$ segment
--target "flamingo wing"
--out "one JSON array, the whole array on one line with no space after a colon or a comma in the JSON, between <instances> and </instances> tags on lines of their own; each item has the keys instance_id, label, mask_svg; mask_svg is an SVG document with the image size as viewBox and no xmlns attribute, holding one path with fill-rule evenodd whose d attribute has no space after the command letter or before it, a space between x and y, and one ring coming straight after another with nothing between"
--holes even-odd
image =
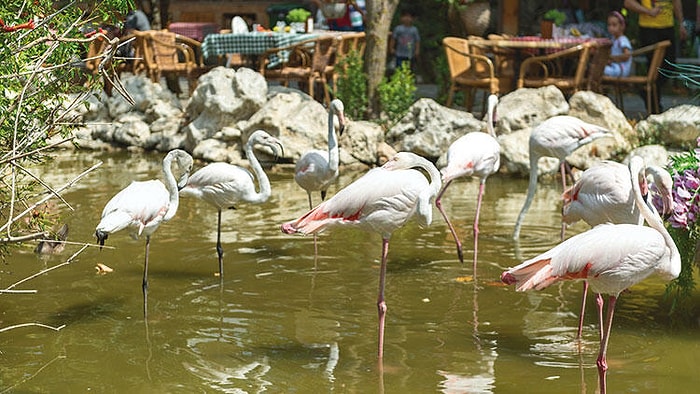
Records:
<instances>
[{"instance_id":1,"label":"flamingo wing","mask_svg":"<svg viewBox=\"0 0 700 394\"><path fill-rule=\"evenodd\" d=\"M540 290L558 281L577 279L587 279L595 292L606 294L616 294L650 275L659 264L669 257L670 252L661 234L652 228L629 224L603 224L570 238L551 249L504 272L501 279L508 284L517 284L516 291L522 291L533 289Z\"/></svg>"},{"instance_id":2,"label":"flamingo wing","mask_svg":"<svg viewBox=\"0 0 700 394\"><path fill-rule=\"evenodd\" d=\"M483 178L497 171L500 164L500 146L495 138L485 133L479 132L471 132L461 137L451 144L447 153L447 166L442 171L443 181L447 182L458 177L476 175Z\"/></svg>"},{"instance_id":3,"label":"flamingo wing","mask_svg":"<svg viewBox=\"0 0 700 394\"><path fill-rule=\"evenodd\" d=\"M283 224L282 228L285 233L293 233L298 232L306 234L315 233L336 225L355 225L376 231L384 235L388 235L411 218L416 211L420 193L428 187L427 179L417 170L396 170L390 171L383 168L376 168L371 170L363 176L337 193L330 199L322 203L297 220Z\"/></svg>"},{"instance_id":4,"label":"flamingo wing","mask_svg":"<svg viewBox=\"0 0 700 394\"><path fill-rule=\"evenodd\" d=\"M329 166L328 151L315 150L305 153L297 162L295 168L295 174L294 179L302 188L308 191L318 191L327 189L330 184L338 177L338 170L332 171Z\"/></svg>"},{"instance_id":5,"label":"flamingo wing","mask_svg":"<svg viewBox=\"0 0 700 394\"><path fill-rule=\"evenodd\" d=\"M103 210L101 220L97 227L98 231L113 233L128 227L132 228L132 236L137 237L143 233L150 235L160 224L169 207L169 194L163 182L156 180L140 182L133 182L114 196L107 204Z\"/></svg>"},{"instance_id":6,"label":"flamingo wing","mask_svg":"<svg viewBox=\"0 0 700 394\"><path fill-rule=\"evenodd\" d=\"M218 162L207 165L196 172L188 179L187 185L179 192L183 195L195 196L220 209L229 208L242 201L247 201L248 195L254 195L256 191L253 176L249 171L241 167L222 162Z\"/></svg>"}]
</instances>

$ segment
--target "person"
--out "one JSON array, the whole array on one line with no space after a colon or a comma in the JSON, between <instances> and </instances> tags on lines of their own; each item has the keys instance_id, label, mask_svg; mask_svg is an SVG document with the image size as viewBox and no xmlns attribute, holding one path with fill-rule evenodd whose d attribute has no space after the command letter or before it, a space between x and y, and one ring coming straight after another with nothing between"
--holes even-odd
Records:
<instances>
[{"instance_id":1,"label":"person","mask_svg":"<svg viewBox=\"0 0 700 394\"><path fill-rule=\"evenodd\" d=\"M365 0L345 0L346 10L342 17L334 19L326 18L327 24L330 30L337 31L364 31L364 20L366 12L365 5ZM320 0L316 0L318 1L320 4Z\"/></svg>"},{"instance_id":2,"label":"person","mask_svg":"<svg viewBox=\"0 0 700 394\"><path fill-rule=\"evenodd\" d=\"M666 40L670 40L672 44L670 48L666 50L665 59L666 62L675 62L675 42L674 15L679 24L679 37L681 41L685 40L687 36L687 32L683 23L684 18L681 4L681 0L624 0L624 7L628 10L639 14L639 27L638 38L640 46L648 46ZM660 104L661 94L661 87L667 78L661 73L657 79L657 88L658 110L663 110ZM647 55L648 64L651 62L652 52ZM652 109L648 108L646 109L650 114Z\"/></svg>"},{"instance_id":3,"label":"person","mask_svg":"<svg viewBox=\"0 0 700 394\"><path fill-rule=\"evenodd\" d=\"M400 24L395 27L392 33L392 44L389 52L396 57L396 67L399 68L405 62L409 62L411 70L415 72L415 67L416 59L419 55L420 51L420 37L418 29L413 25L414 19L414 14L409 10L403 10L400 15Z\"/></svg>"},{"instance_id":4,"label":"person","mask_svg":"<svg viewBox=\"0 0 700 394\"><path fill-rule=\"evenodd\" d=\"M604 70L604 75L614 77L625 77L629 76L631 70L632 60L631 54L632 48L630 41L624 34L626 24L624 16L617 11L611 11L607 18L607 28L609 33L612 37L612 43L610 60Z\"/></svg>"}]
</instances>

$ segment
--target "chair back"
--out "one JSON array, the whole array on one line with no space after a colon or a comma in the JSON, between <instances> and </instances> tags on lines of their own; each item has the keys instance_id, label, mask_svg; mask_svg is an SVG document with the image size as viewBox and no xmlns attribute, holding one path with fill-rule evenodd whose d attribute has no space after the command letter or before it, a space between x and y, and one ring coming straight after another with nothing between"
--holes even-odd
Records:
<instances>
[{"instance_id":1,"label":"chair back","mask_svg":"<svg viewBox=\"0 0 700 394\"><path fill-rule=\"evenodd\" d=\"M450 73L450 77L454 78L470 70L471 66L471 59L465 54L469 54L469 47L468 40L457 37L445 37L443 40L443 44Z\"/></svg>"},{"instance_id":2,"label":"chair back","mask_svg":"<svg viewBox=\"0 0 700 394\"><path fill-rule=\"evenodd\" d=\"M337 55L341 58L345 56L352 51L356 51L361 56L363 56L366 44L365 39L365 32L351 32L353 33L342 34L340 37L341 40L338 46Z\"/></svg>"},{"instance_id":3,"label":"chair back","mask_svg":"<svg viewBox=\"0 0 700 394\"><path fill-rule=\"evenodd\" d=\"M584 85L586 78L586 71L588 68L589 62L591 55L592 49L596 44L593 42L587 42L582 44L580 49L580 53L577 64L573 79L574 79L574 92L582 89L586 86Z\"/></svg>"},{"instance_id":4,"label":"chair back","mask_svg":"<svg viewBox=\"0 0 700 394\"><path fill-rule=\"evenodd\" d=\"M654 83L658 78L659 73L658 71L661 67L663 60L665 57L666 52L671 45L671 40L665 40L652 45L653 47L653 53L649 65L648 69L647 78L650 82Z\"/></svg>"},{"instance_id":5,"label":"chair back","mask_svg":"<svg viewBox=\"0 0 700 394\"><path fill-rule=\"evenodd\" d=\"M151 52L151 58L159 68L164 70L173 69L179 62L175 33L164 31L151 31L149 36L148 45Z\"/></svg>"},{"instance_id":6,"label":"chair back","mask_svg":"<svg viewBox=\"0 0 700 394\"><path fill-rule=\"evenodd\" d=\"M605 67L609 61L612 43L608 41L599 43L593 48L594 52L588 67L587 78L587 90L599 92L601 89L601 82Z\"/></svg>"},{"instance_id":7,"label":"chair back","mask_svg":"<svg viewBox=\"0 0 700 394\"><path fill-rule=\"evenodd\" d=\"M332 61L335 57L335 53L339 43L342 38L333 36L325 36L315 40L314 50L311 59L311 70L314 72L325 73L327 67L332 65Z\"/></svg>"}]
</instances>

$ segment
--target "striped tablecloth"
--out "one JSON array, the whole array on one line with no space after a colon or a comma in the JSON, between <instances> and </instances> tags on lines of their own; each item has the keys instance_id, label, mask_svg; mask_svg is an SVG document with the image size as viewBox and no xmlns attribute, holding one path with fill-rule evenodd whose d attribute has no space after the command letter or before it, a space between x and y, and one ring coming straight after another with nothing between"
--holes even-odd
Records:
<instances>
[{"instance_id":1,"label":"striped tablecloth","mask_svg":"<svg viewBox=\"0 0 700 394\"><path fill-rule=\"evenodd\" d=\"M318 34L281 33L275 32L250 32L252 33L234 34L211 34L205 37L202 43L202 52L205 59L212 59L218 56L234 53L246 55L258 55L264 53L267 49L285 47L304 40L318 37Z\"/></svg>"}]
</instances>

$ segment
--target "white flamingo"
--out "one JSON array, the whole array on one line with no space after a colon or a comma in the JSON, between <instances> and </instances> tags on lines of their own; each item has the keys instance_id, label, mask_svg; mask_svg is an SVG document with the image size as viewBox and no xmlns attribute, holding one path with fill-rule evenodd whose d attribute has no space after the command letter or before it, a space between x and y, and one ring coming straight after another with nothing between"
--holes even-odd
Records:
<instances>
[{"instance_id":1,"label":"white flamingo","mask_svg":"<svg viewBox=\"0 0 700 394\"><path fill-rule=\"evenodd\" d=\"M494 129L494 121L498 99L497 95L490 95L488 99L487 116L487 126L488 134L480 132L471 132L455 140L450 146L447 153L447 166L441 170L443 186L437 196L435 204L447 223L456 243L459 261L463 262L462 244L454 228L443 209L441 199L443 194L454 179L463 176L477 176L480 180L475 217L473 225L474 249L473 268L476 272L476 267L479 231L478 226L480 210L485 187L485 183L489 175L497 172L500 166L500 147Z\"/></svg>"},{"instance_id":2,"label":"white flamingo","mask_svg":"<svg viewBox=\"0 0 700 394\"><path fill-rule=\"evenodd\" d=\"M679 251L658 214L647 206L642 197L647 187L643 159L636 156L629 161L630 176L637 207L650 227L633 224L602 224L566 240L548 251L504 272L500 277L505 284L515 284L517 292L533 289L539 290L559 281L580 279L588 281L589 285L597 294L601 333L600 351L597 360L597 364L601 378L601 392L605 393L605 372L608 368L606 356L613 315L616 301L621 292L655 272L669 280L678 277L681 267ZM603 300L601 294L609 295L607 317L603 323Z\"/></svg>"},{"instance_id":3,"label":"white flamingo","mask_svg":"<svg viewBox=\"0 0 700 394\"><path fill-rule=\"evenodd\" d=\"M339 134L342 135L346 122L344 114L344 103L339 99L335 99L329 104L328 117L328 146L327 151L319 150L312 150L304 153L295 166L295 173L294 178L297 184L307 192L308 197L309 209L313 209L312 198L312 192L319 191L321 196L321 200L324 201L329 187L337 178L339 174L339 150L337 137L335 131L334 115L338 117L339 125ZM316 235L314 235L314 245L315 257L317 254L317 244Z\"/></svg>"},{"instance_id":4,"label":"white flamingo","mask_svg":"<svg viewBox=\"0 0 700 394\"><path fill-rule=\"evenodd\" d=\"M432 202L441 187L440 173L431 162L410 152L400 152L381 167L373 169L298 219L285 223L281 227L284 233L315 234L327 228L338 226L348 226L379 233L382 237L382 253L379 282L378 307L379 324L378 329L378 358L383 358L384 324L387 307L385 302L384 291L389 239L394 231L405 224L410 218L415 217L420 225L428 226L432 220ZM411 169L415 167L422 168L430 175L430 183L420 171Z\"/></svg>"},{"instance_id":5,"label":"white flamingo","mask_svg":"<svg viewBox=\"0 0 700 394\"><path fill-rule=\"evenodd\" d=\"M150 237L161 224L173 218L177 211L179 203L178 188L185 184L192 168L193 161L191 156L185 151L177 149L169 152L162 161L162 168L165 184L159 180L141 181L135 181L115 195L107 204L103 210L100 221L96 228L95 234L100 245L104 245L108 235L127 228L131 236L135 239L142 235L146 235L144 268L142 286L144 298L144 316L147 310L147 300L148 282L147 278L148 268ZM173 175L171 167L173 161L177 164L182 174L178 183Z\"/></svg>"},{"instance_id":6,"label":"white flamingo","mask_svg":"<svg viewBox=\"0 0 700 394\"><path fill-rule=\"evenodd\" d=\"M221 218L223 209L234 209L237 204L242 202L246 203L259 204L267 201L271 194L271 186L268 178L255 155L254 145L262 145L271 148L275 155L279 155L278 148L283 151L283 147L281 141L262 130L257 130L251 134L244 148L246 156L250 163L254 174L242 167L222 162L212 163L195 172L189 179L180 194L184 196L193 196L206 202L218 209L217 232L217 244L216 248L218 256L220 278L223 278L223 249L221 243ZM256 192L255 179L257 177L260 190Z\"/></svg>"},{"instance_id":7,"label":"white flamingo","mask_svg":"<svg viewBox=\"0 0 700 394\"><path fill-rule=\"evenodd\" d=\"M571 116L556 116L546 120L533 129L529 139L529 160L530 164L528 189L526 199L516 221L513 238L518 240L522 222L532 202L537 188L538 172L538 162L541 157L554 157L559 159L563 187L562 190L566 190L565 163L566 157L580 147L602 137L611 136L611 131L599 126L588 123Z\"/></svg>"},{"instance_id":8,"label":"white flamingo","mask_svg":"<svg viewBox=\"0 0 700 394\"><path fill-rule=\"evenodd\" d=\"M635 197L630 179L630 171L627 165L611 161L602 161L583 172L580 179L570 188L563 193L564 202L562 213L562 221L569 225L581 220L593 227L605 223L621 224L625 223L642 225L645 221L635 202ZM671 213L672 201L671 189L673 181L668 171L656 166L647 166L644 174L652 177L663 202L663 215ZM577 338L581 337L588 287L588 283L584 281L582 303L577 334ZM647 204L653 207L645 195Z\"/></svg>"}]
</instances>

